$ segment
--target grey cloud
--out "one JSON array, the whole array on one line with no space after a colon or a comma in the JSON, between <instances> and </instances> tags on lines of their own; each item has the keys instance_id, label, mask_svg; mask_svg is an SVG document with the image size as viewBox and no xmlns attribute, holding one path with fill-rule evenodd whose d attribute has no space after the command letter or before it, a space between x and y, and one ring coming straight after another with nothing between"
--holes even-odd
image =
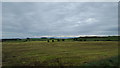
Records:
<instances>
[{"instance_id":1,"label":"grey cloud","mask_svg":"<svg viewBox=\"0 0 120 68\"><path fill-rule=\"evenodd\" d=\"M24 37L23 35L31 34L28 36L40 36L49 35L47 36L56 35L54 36L61 35L101 35L99 34L108 35L117 35L117 27L118 29L117 16L118 15L117 10L118 6L117 2L76 2L78 3L72 2L74 3L69 2L65 3L65 2L60 3L58 2L30 2L22 2L24 3L16 2L14 3L10 2L7 3L3 3L3 22L2 27L3 25L4 38L6 34L7 36L6 32L11 33L8 37L12 36ZM19 32L20 33L24 34L18 36ZM16 34L15 36L14 34L15 32Z\"/></svg>"}]
</instances>

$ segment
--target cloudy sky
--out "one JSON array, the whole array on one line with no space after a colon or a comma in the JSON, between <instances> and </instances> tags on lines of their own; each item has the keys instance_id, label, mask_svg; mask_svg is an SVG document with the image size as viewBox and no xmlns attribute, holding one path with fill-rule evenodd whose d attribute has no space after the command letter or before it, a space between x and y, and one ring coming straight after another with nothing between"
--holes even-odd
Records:
<instances>
[{"instance_id":1,"label":"cloudy sky","mask_svg":"<svg viewBox=\"0 0 120 68\"><path fill-rule=\"evenodd\" d=\"M51 36L70 36L89 35L118 35L118 3L116 2L3 2L2 5L2 37L5 38L14 38L18 37L21 38L32 37Z\"/></svg>"}]
</instances>

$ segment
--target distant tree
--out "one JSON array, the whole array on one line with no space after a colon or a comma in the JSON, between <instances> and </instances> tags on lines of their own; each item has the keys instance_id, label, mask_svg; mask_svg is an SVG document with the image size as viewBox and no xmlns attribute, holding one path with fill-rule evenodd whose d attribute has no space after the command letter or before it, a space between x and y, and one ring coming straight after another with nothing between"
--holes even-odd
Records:
<instances>
[{"instance_id":1,"label":"distant tree","mask_svg":"<svg viewBox=\"0 0 120 68\"><path fill-rule=\"evenodd\" d=\"M76 38L76 41L78 41L78 38Z\"/></svg>"},{"instance_id":2,"label":"distant tree","mask_svg":"<svg viewBox=\"0 0 120 68\"><path fill-rule=\"evenodd\" d=\"M72 39L75 41L75 38Z\"/></svg>"},{"instance_id":3,"label":"distant tree","mask_svg":"<svg viewBox=\"0 0 120 68\"><path fill-rule=\"evenodd\" d=\"M109 38L107 41L111 41Z\"/></svg>"},{"instance_id":4,"label":"distant tree","mask_svg":"<svg viewBox=\"0 0 120 68\"><path fill-rule=\"evenodd\" d=\"M18 39L21 40L23 39Z\"/></svg>"},{"instance_id":5,"label":"distant tree","mask_svg":"<svg viewBox=\"0 0 120 68\"><path fill-rule=\"evenodd\" d=\"M27 42L27 39L23 41L23 42Z\"/></svg>"},{"instance_id":6,"label":"distant tree","mask_svg":"<svg viewBox=\"0 0 120 68\"><path fill-rule=\"evenodd\" d=\"M82 41L82 39L78 40L81 41Z\"/></svg>"},{"instance_id":7,"label":"distant tree","mask_svg":"<svg viewBox=\"0 0 120 68\"><path fill-rule=\"evenodd\" d=\"M77 38L73 38L74 41L77 41L79 39Z\"/></svg>"},{"instance_id":8,"label":"distant tree","mask_svg":"<svg viewBox=\"0 0 120 68\"><path fill-rule=\"evenodd\" d=\"M27 38L27 41L30 41L30 38Z\"/></svg>"},{"instance_id":9,"label":"distant tree","mask_svg":"<svg viewBox=\"0 0 120 68\"><path fill-rule=\"evenodd\" d=\"M47 37L41 37L41 39L47 39Z\"/></svg>"},{"instance_id":10,"label":"distant tree","mask_svg":"<svg viewBox=\"0 0 120 68\"><path fill-rule=\"evenodd\" d=\"M52 38L49 39L56 39L52 37Z\"/></svg>"}]
</instances>

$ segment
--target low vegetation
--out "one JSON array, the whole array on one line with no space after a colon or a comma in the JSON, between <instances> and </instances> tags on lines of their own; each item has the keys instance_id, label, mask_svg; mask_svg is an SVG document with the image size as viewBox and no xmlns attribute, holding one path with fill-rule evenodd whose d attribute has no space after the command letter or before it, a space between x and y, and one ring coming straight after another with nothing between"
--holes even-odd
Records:
<instances>
[{"instance_id":1,"label":"low vegetation","mask_svg":"<svg viewBox=\"0 0 120 68\"><path fill-rule=\"evenodd\" d=\"M3 58L2 63L3 61L3 67L10 66L59 66L57 67L66 66L117 66L118 64L118 41L69 41L63 40L65 41L56 40L53 42L52 43L50 39L50 42L44 41L35 41L17 42L3 42L2 45L3 49L2 47L3 53L2 53ZM58 41L60 42L57 42Z\"/></svg>"}]
</instances>

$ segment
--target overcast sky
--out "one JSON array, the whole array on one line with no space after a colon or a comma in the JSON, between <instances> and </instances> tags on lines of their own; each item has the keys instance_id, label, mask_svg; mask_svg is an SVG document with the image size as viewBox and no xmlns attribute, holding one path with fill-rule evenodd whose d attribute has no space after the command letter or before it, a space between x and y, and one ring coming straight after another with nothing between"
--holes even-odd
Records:
<instances>
[{"instance_id":1,"label":"overcast sky","mask_svg":"<svg viewBox=\"0 0 120 68\"><path fill-rule=\"evenodd\" d=\"M2 35L3 33L2 37L5 38L15 38L17 37L22 38L31 37L50 36L69 36L88 35L118 35L118 3L116 2L75 2L66 2L26 2L3 2L2 7Z\"/></svg>"}]
</instances>

